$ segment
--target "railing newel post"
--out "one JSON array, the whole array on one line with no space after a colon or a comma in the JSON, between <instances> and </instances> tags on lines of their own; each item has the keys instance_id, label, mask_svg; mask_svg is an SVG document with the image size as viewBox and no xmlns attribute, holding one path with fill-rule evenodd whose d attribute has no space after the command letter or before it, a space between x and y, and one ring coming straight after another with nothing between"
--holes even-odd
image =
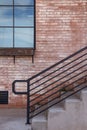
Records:
<instances>
[{"instance_id":1,"label":"railing newel post","mask_svg":"<svg viewBox=\"0 0 87 130\"><path fill-rule=\"evenodd\" d=\"M31 124L30 119L30 80L28 80L27 83L27 120L26 124Z\"/></svg>"}]
</instances>

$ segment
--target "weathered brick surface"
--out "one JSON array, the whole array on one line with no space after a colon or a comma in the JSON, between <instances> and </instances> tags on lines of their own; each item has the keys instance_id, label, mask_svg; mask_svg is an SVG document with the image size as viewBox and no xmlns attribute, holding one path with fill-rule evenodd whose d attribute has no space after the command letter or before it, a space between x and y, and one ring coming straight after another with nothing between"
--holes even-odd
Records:
<instances>
[{"instance_id":1,"label":"weathered brick surface","mask_svg":"<svg viewBox=\"0 0 87 130\"><path fill-rule=\"evenodd\" d=\"M87 45L87 0L36 0L36 49L34 58L34 62L32 65L32 61L31 57L16 57L16 61L15 65L12 57L0 57L0 90L8 90L9 92L9 105L3 106L6 107L20 107L25 106L26 102L26 96L15 96L12 92L12 82L16 79L26 79L37 73L47 67L55 63L65 57L69 55L78 50L86 45ZM0 107L4 107L2 106L0 105Z\"/></svg>"}]
</instances>

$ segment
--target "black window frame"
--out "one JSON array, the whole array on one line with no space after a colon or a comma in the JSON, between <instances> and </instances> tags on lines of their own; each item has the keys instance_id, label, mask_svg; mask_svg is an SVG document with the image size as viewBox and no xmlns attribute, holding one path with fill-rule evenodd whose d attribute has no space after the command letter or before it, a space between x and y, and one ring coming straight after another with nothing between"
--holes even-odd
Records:
<instances>
[{"instance_id":1,"label":"black window frame","mask_svg":"<svg viewBox=\"0 0 87 130\"><path fill-rule=\"evenodd\" d=\"M20 47L16 48L18 47L14 48L14 39L15 41L14 34L15 33L14 30L15 29L14 22L14 7L25 7L25 5L14 5L14 0L13 0L13 4L11 5L0 5L0 7L13 7L13 27L12 25L13 33L13 47L11 48L0 47L0 56L33 56L34 54L34 52L36 48L36 0L34 0L34 5L28 5L28 7L33 7L34 9L34 25L32 28L31 26L29 27L34 29L34 37L33 35L34 40L34 44L33 48L28 47L30 48L27 47L23 48L24 47L20 48L22 47L18 48ZM10 26L0 26L0 28L7 28ZM23 26L19 27L22 28L23 28Z\"/></svg>"}]
</instances>

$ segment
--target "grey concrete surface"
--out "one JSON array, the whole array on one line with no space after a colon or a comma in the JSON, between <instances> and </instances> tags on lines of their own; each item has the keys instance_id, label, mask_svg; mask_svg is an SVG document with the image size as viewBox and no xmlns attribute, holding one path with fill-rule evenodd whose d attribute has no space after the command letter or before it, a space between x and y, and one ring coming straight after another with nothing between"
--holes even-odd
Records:
<instances>
[{"instance_id":1,"label":"grey concrete surface","mask_svg":"<svg viewBox=\"0 0 87 130\"><path fill-rule=\"evenodd\" d=\"M31 126L32 124L32 129L35 130L47 130L47 122L46 113L43 113L37 116L32 119L32 123Z\"/></svg>"},{"instance_id":2,"label":"grey concrete surface","mask_svg":"<svg viewBox=\"0 0 87 130\"><path fill-rule=\"evenodd\" d=\"M48 116L48 130L87 130L87 89L85 89L81 91L80 95L81 99L80 97L79 99L75 97L76 98L67 98L65 101L65 111L61 109L61 111L55 110L56 109L50 110L49 109Z\"/></svg>"},{"instance_id":3,"label":"grey concrete surface","mask_svg":"<svg viewBox=\"0 0 87 130\"><path fill-rule=\"evenodd\" d=\"M31 130L31 126L30 125L26 125L26 110L24 109L0 109L0 130Z\"/></svg>"}]
</instances>

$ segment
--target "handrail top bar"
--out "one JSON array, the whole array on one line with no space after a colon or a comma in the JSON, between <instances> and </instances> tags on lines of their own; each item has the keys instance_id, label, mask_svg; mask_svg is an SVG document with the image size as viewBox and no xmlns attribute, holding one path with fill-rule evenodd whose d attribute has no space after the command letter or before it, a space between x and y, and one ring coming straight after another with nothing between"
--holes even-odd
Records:
<instances>
[{"instance_id":1,"label":"handrail top bar","mask_svg":"<svg viewBox=\"0 0 87 130\"><path fill-rule=\"evenodd\" d=\"M14 80L12 84L13 85L18 82L28 82L28 80Z\"/></svg>"},{"instance_id":2,"label":"handrail top bar","mask_svg":"<svg viewBox=\"0 0 87 130\"><path fill-rule=\"evenodd\" d=\"M19 95L27 95L27 91L25 92L18 92L14 89L16 88L15 83L19 82L17 83L21 82L25 82L28 83L28 81L26 80L15 80L12 84L12 92L13 90L14 94Z\"/></svg>"},{"instance_id":3,"label":"handrail top bar","mask_svg":"<svg viewBox=\"0 0 87 130\"><path fill-rule=\"evenodd\" d=\"M45 69L37 74L26 80L27 81L29 81L33 79L41 74L42 74L47 71L56 66L59 64L60 64L65 61L69 59L70 58L71 58L81 52L87 49L87 46L83 47L85 48L80 49L80 50L75 52L75 53L70 55L67 57L63 59L51 66Z\"/></svg>"}]
</instances>

